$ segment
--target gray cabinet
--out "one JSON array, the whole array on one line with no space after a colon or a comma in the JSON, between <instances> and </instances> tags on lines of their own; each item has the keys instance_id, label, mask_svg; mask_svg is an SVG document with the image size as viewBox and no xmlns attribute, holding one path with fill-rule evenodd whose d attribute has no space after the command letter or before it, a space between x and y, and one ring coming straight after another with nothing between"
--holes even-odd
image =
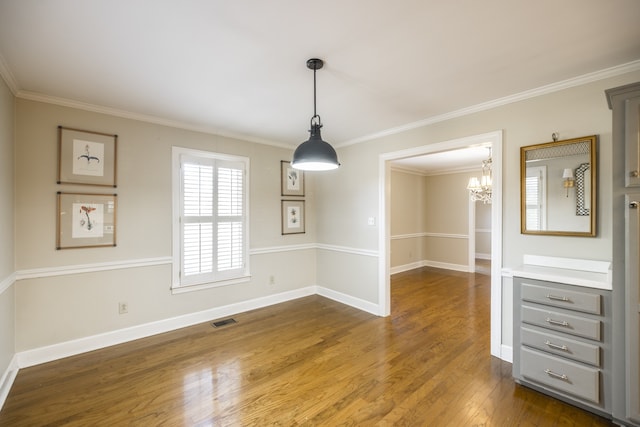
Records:
<instances>
[{"instance_id":1,"label":"gray cabinet","mask_svg":"<svg viewBox=\"0 0 640 427\"><path fill-rule=\"evenodd\" d=\"M556 282L533 279L514 275L514 352L513 375L517 382L602 415L610 416L612 407L611 396L611 291L589 288Z\"/></svg>"},{"instance_id":2,"label":"gray cabinet","mask_svg":"<svg viewBox=\"0 0 640 427\"><path fill-rule=\"evenodd\" d=\"M626 194L627 215L625 217L626 244L625 255L627 262L625 274L625 284L627 282L625 315L626 319L626 356L627 400L627 418L640 424L640 332L638 328L640 324L640 282L639 275L640 253L639 247L640 235L640 192Z\"/></svg>"},{"instance_id":3,"label":"gray cabinet","mask_svg":"<svg viewBox=\"0 0 640 427\"><path fill-rule=\"evenodd\" d=\"M613 290L613 356L614 360L613 381L613 417L615 421L628 425L640 425L640 317L639 312L640 297L638 235L638 210L632 202L640 202L640 171L640 82L607 90L606 95L609 106L613 111L612 118L612 166L613 240L612 248L613 272L612 278Z\"/></svg>"},{"instance_id":4,"label":"gray cabinet","mask_svg":"<svg viewBox=\"0 0 640 427\"><path fill-rule=\"evenodd\" d=\"M625 161L625 173L626 171L625 183L626 187L640 187L640 128L640 98L632 98L625 100Z\"/></svg>"}]
</instances>

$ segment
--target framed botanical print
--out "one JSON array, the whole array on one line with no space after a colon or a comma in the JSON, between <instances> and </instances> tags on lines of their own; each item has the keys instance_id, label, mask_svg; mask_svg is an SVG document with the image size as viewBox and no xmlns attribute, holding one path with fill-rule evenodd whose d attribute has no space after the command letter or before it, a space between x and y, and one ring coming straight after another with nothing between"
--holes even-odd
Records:
<instances>
[{"instance_id":1,"label":"framed botanical print","mask_svg":"<svg viewBox=\"0 0 640 427\"><path fill-rule=\"evenodd\" d=\"M305 180L304 171L295 169L291 165L290 161L281 161L281 196L305 196Z\"/></svg>"},{"instance_id":2,"label":"framed botanical print","mask_svg":"<svg viewBox=\"0 0 640 427\"><path fill-rule=\"evenodd\" d=\"M56 245L57 249L98 247L105 246L116 246L116 220L117 194L97 194L69 193L57 192L57 232Z\"/></svg>"},{"instance_id":3,"label":"framed botanical print","mask_svg":"<svg viewBox=\"0 0 640 427\"><path fill-rule=\"evenodd\" d=\"M58 126L58 184L80 184L101 186L116 187L117 135L69 128Z\"/></svg>"},{"instance_id":4,"label":"framed botanical print","mask_svg":"<svg viewBox=\"0 0 640 427\"><path fill-rule=\"evenodd\" d=\"M293 234L298 234L305 233L305 202L302 200L282 200L282 235Z\"/></svg>"}]
</instances>

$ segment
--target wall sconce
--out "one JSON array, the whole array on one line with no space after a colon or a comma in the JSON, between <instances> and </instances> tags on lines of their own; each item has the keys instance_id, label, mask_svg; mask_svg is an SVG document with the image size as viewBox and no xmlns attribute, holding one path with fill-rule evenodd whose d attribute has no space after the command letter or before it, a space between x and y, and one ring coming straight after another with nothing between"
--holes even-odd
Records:
<instances>
[{"instance_id":1,"label":"wall sconce","mask_svg":"<svg viewBox=\"0 0 640 427\"><path fill-rule=\"evenodd\" d=\"M565 168L563 171L563 184L566 190L566 197L568 197L569 188L570 188L574 187L574 183L575 181L574 176L573 169L569 168Z\"/></svg>"}]
</instances>

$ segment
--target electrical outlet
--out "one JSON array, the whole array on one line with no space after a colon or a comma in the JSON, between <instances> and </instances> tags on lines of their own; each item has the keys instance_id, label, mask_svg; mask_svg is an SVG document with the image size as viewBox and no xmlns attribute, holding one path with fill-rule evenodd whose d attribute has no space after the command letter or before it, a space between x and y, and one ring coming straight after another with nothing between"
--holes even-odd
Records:
<instances>
[{"instance_id":1,"label":"electrical outlet","mask_svg":"<svg viewBox=\"0 0 640 427\"><path fill-rule=\"evenodd\" d=\"M119 305L119 314L124 314L128 313L128 303L124 302L120 302Z\"/></svg>"}]
</instances>

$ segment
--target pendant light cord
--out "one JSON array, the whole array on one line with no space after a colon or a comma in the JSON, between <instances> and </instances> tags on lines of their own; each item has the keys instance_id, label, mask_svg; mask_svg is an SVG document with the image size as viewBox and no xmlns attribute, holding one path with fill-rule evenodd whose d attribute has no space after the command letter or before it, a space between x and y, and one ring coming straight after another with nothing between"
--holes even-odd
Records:
<instances>
[{"instance_id":1,"label":"pendant light cord","mask_svg":"<svg viewBox=\"0 0 640 427\"><path fill-rule=\"evenodd\" d=\"M313 90L314 110L314 114L311 119L311 128L313 129L314 124L313 123L314 119L317 118L317 124L318 128L322 127L321 119L319 115L317 115L316 102L316 74L317 68L314 64L313 71L314 75L313 76L313 83L314 81Z\"/></svg>"}]
</instances>

